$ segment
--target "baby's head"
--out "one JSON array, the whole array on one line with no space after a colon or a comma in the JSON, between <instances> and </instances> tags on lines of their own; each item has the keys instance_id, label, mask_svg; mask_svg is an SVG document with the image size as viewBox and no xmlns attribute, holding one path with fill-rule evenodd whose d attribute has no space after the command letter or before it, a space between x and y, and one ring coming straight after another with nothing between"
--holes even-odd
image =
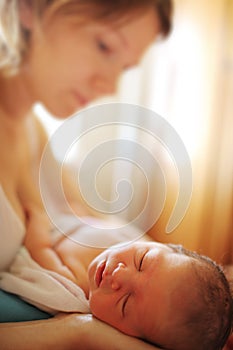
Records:
<instances>
[{"instance_id":1,"label":"baby's head","mask_svg":"<svg viewBox=\"0 0 233 350\"><path fill-rule=\"evenodd\" d=\"M211 260L207 258L186 250L180 246L163 244L152 242L138 242L106 250L93 261L89 269L90 291L90 305L92 313L98 318L125 333L143 339L164 349L183 350L192 350L197 349L214 350L221 349L229 334L231 327L233 309L229 286L224 275L219 267Z\"/></svg>"}]
</instances>

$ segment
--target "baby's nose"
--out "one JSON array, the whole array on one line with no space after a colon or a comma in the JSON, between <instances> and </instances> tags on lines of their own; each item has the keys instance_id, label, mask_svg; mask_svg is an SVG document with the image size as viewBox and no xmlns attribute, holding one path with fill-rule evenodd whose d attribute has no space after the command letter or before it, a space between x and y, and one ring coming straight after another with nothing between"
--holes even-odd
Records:
<instances>
[{"instance_id":1,"label":"baby's nose","mask_svg":"<svg viewBox=\"0 0 233 350\"><path fill-rule=\"evenodd\" d=\"M112 273L111 289L116 290L120 289L126 282L127 280L127 269L124 263L120 262L121 263L118 263L116 267Z\"/></svg>"}]
</instances>

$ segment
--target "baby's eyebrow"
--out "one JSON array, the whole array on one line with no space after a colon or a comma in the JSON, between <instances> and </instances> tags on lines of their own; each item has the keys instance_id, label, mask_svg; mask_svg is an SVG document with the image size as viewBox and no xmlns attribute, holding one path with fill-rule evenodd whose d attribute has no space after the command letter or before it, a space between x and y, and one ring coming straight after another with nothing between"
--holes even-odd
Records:
<instances>
[{"instance_id":1,"label":"baby's eyebrow","mask_svg":"<svg viewBox=\"0 0 233 350\"><path fill-rule=\"evenodd\" d=\"M167 243L166 246L170 248L174 253L182 254L186 255L184 249L182 245L178 245L170 243Z\"/></svg>"}]
</instances>

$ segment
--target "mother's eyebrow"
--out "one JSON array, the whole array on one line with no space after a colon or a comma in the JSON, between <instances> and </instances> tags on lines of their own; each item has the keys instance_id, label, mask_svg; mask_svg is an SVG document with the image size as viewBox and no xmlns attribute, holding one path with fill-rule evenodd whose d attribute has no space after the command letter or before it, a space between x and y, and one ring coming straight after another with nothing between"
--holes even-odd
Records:
<instances>
[{"instance_id":1,"label":"mother's eyebrow","mask_svg":"<svg viewBox=\"0 0 233 350\"><path fill-rule=\"evenodd\" d=\"M116 27L112 27L108 32L109 33L116 36L116 37L120 42L123 46L123 47L127 47L128 45L127 39L125 37L123 33L121 33L119 28L118 27L114 28Z\"/></svg>"}]
</instances>

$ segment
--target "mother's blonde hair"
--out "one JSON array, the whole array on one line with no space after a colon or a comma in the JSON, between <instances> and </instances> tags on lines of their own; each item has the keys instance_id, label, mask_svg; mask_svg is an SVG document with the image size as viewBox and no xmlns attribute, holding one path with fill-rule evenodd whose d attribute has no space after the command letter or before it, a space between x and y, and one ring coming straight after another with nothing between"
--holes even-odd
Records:
<instances>
[{"instance_id":1,"label":"mother's blonde hair","mask_svg":"<svg viewBox=\"0 0 233 350\"><path fill-rule=\"evenodd\" d=\"M123 15L138 12L149 7L154 7L160 22L160 30L162 35L166 36L169 32L171 27L172 5L172 0L116 0L112 1L106 0L0 0L0 72L11 74L16 72L25 53L26 53L30 36L30 32L21 26L20 15L20 8L28 6L32 12L40 18L47 9L53 14L61 13L66 14L84 13L89 18L108 21L119 20Z\"/></svg>"}]
</instances>

